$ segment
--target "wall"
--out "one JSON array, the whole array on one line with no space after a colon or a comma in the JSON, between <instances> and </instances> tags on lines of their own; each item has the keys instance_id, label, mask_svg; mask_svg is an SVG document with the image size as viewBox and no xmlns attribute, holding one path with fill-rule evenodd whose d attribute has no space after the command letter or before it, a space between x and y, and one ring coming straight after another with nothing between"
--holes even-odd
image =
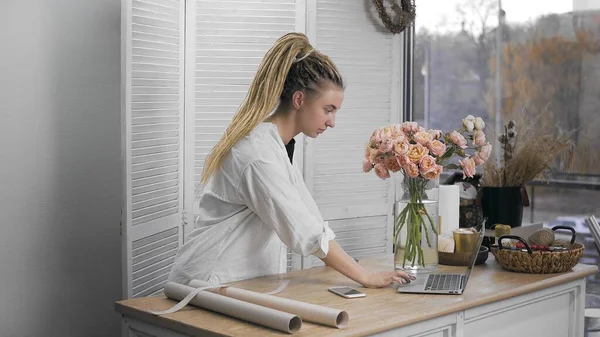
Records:
<instances>
[{"instance_id":1,"label":"wall","mask_svg":"<svg viewBox=\"0 0 600 337\"><path fill-rule=\"evenodd\" d=\"M0 197L0 333L3 337L22 336L118 336L120 317L113 309L114 303L121 295L121 260L119 227L121 194L120 167L120 0L93 0L63 1L33 0L25 1L9 0L0 2Z\"/></svg>"}]
</instances>

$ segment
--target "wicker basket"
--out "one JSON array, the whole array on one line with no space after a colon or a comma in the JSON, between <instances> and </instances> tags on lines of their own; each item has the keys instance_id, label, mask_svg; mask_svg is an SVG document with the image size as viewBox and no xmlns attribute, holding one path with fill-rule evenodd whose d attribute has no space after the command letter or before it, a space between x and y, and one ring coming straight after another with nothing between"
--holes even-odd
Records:
<instances>
[{"instance_id":1,"label":"wicker basket","mask_svg":"<svg viewBox=\"0 0 600 337\"><path fill-rule=\"evenodd\" d=\"M566 229L572 231L572 236L570 242L558 240L555 241L554 246L559 246L567 248L567 250L559 251L533 251L525 240L519 236L509 235L504 235L498 238L498 246L493 246L491 250L498 263L505 269L517 272L543 274L564 272L573 268L582 256L584 251L584 245L575 242L575 232L574 228L565 226L555 226L551 230ZM517 249L515 244L510 244L502 245L503 239L517 239L525 245L525 252L521 249Z\"/></svg>"}]
</instances>

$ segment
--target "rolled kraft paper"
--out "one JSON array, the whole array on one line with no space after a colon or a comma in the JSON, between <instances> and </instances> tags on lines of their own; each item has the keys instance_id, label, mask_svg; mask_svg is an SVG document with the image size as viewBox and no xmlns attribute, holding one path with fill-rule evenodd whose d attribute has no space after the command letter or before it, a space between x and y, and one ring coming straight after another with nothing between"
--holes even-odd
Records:
<instances>
[{"instance_id":1,"label":"rolled kraft paper","mask_svg":"<svg viewBox=\"0 0 600 337\"><path fill-rule=\"evenodd\" d=\"M217 293L232 298L283 311L292 314L298 315L305 321L324 325L339 328L344 328L348 325L349 319L348 312L323 306L270 295L227 286L222 286L224 287L207 289L208 292ZM210 283L198 280L192 280L189 284L193 287L205 287L210 286Z\"/></svg>"},{"instance_id":2,"label":"rolled kraft paper","mask_svg":"<svg viewBox=\"0 0 600 337\"><path fill-rule=\"evenodd\" d=\"M299 316L262 306L219 295L206 291L200 291L193 297L189 303L195 306L223 314L229 316L288 333L293 333L298 331L302 325L302 320ZM164 289L164 293L168 298L181 301L196 288L171 282L167 282Z\"/></svg>"}]
</instances>

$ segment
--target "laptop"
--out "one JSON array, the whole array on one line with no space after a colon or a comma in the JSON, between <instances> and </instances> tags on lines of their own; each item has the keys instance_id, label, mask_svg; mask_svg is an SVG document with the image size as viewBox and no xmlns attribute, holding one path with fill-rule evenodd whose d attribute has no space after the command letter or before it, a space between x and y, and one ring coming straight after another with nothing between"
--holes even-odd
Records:
<instances>
[{"instance_id":1,"label":"laptop","mask_svg":"<svg viewBox=\"0 0 600 337\"><path fill-rule=\"evenodd\" d=\"M400 285L397 290L398 293L440 294L462 294L466 287L471 271L474 266L481 245L484 237L485 230L482 226L479 230L479 239L474 251L471 255L470 261L464 274L446 273L433 273L419 277L415 280L403 285Z\"/></svg>"}]
</instances>

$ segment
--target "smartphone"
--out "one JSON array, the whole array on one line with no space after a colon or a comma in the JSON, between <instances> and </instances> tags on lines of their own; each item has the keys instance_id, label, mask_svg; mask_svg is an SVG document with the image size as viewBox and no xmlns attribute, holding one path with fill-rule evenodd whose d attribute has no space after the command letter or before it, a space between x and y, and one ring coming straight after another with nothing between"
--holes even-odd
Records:
<instances>
[{"instance_id":1,"label":"smartphone","mask_svg":"<svg viewBox=\"0 0 600 337\"><path fill-rule=\"evenodd\" d=\"M364 297L367 295L366 294L347 286L339 286L337 287L332 287L328 289L331 292L342 297L347 298L355 298Z\"/></svg>"}]
</instances>

